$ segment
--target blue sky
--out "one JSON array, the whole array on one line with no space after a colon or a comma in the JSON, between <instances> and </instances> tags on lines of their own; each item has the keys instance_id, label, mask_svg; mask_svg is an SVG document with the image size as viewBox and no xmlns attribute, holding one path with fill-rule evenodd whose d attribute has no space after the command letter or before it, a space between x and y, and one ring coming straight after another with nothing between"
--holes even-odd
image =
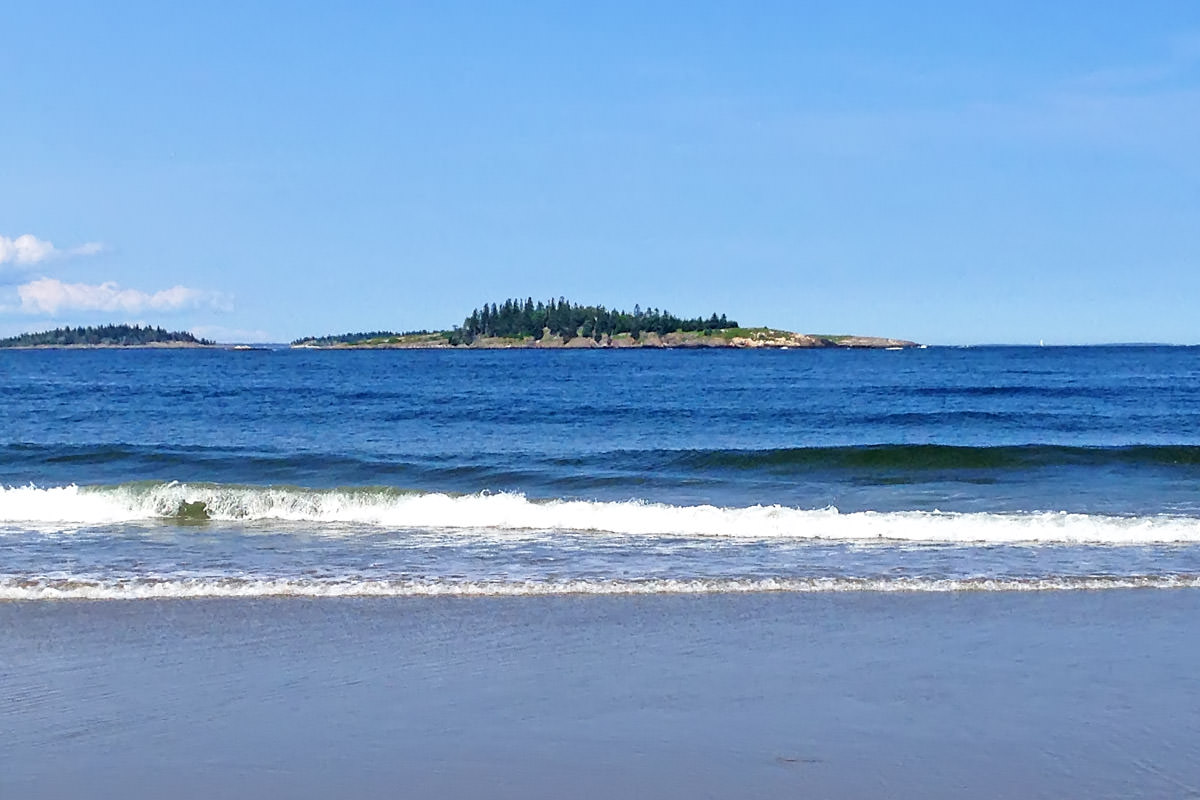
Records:
<instances>
[{"instance_id":1,"label":"blue sky","mask_svg":"<svg viewBox=\"0 0 1200 800\"><path fill-rule=\"evenodd\" d=\"M0 334L111 320L191 329L222 341L275 340L350 330L444 328L487 299L560 296L612 306L654 305L687 315L719 311L741 321L809 332L892 335L933 343L1158 341L1200 344L1200 3L928 3L537 3L6 3L0 77Z\"/></svg>"}]
</instances>

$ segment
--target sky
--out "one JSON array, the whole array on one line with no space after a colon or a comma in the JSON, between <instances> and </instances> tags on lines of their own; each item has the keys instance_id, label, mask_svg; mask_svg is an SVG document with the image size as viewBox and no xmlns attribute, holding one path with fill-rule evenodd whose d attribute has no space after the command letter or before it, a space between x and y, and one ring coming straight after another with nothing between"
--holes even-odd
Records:
<instances>
[{"instance_id":1,"label":"sky","mask_svg":"<svg viewBox=\"0 0 1200 800\"><path fill-rule=\"evenodd\" d=\"M106 321L157 324L227 342L264 342L351 331L445 329L484 302L532 296L631 309L636 304L806 332L895 336L933 344L1200 341L1200 2L675 2L107 3L4 0L0 56L0 335Z\"/></svg>"}]
</instances>

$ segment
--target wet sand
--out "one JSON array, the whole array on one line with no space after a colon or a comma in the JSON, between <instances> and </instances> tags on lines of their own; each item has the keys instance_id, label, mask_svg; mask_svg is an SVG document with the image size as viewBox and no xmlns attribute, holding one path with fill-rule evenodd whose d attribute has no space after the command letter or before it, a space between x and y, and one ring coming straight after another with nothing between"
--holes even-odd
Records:
<instances>
[{"instance_id":1,"label":"wet sand","mask_svg":"<svg viewBox=\"0 0 1200 800\"><path fill-rule=\"evenodd\" d=\"M227 600L0 603L0 795L7 797L500 797L504 798L713 797L916 798L1187 797L1200 795L1200 649L1195 632L1200 596L1197 590L1115 591L936 595L831 595Z\"/></svg>"}]
</instances>

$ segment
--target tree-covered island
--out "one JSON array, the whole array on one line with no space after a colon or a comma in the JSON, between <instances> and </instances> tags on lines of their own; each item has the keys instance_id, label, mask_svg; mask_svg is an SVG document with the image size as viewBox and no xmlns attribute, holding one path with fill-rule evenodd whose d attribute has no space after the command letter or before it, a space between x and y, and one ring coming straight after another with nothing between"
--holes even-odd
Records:
<instances>
[{"instance_id":1,"label":"tree-covered island","mask_svg":"<svg viewBox=\"0 0 1200 800\"><path fill-rule=\"evenodd\" d=\"M459 326L444 331L379 331L302 338L291 342L292 347L329 349L404 348L684 348L726 347L743 348L825 347L862 348L914 347L911 341L875 337L802 334L765 327L744 328L723 314L689 318L679 317L667 311L635 305L633 312L606 308L601 305L580 305L561 298L547 302L513 299L498 303L486 303L472 311Z\"/></svg>"},{"instance_id":2,"label":"tree-covered island","mask_svg":"<svg viewBox=\"0 0 1200 800\"><path fill-rule=\"evenodd\" d=\"M81 327L63 327L48 331L22 334L16 336L0 339L0 348L73 347L190 347L213 346L215 342L195 336L187 331L168 331L159 327L118 324Z\"/></svg>"}]
</instances>

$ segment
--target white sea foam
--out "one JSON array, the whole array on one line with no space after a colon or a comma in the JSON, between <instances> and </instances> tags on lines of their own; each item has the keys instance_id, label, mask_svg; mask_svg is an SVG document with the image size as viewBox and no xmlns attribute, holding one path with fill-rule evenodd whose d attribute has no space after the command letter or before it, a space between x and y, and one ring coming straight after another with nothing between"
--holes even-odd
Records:
<instances>
[{"instance_id":1,"label":"white sea foam","mask_svg":"<svg viewBox=\"0 0 1200 800\"><path fill-rule=\"evenodd\" d=\"M1200 575L1160 575L1156 576L1100 576L1015 579L979 578L949 579L889 578L864 579L846 578L690 579L528 581L328 580L270 578L148 578L126 579L0 577L0 601L59 600L134 600L277 597L451 597L585 595L641 595L876 592L883 593L1030 592L1172 589L1200 588Z\"/></svg>"},{"instance_id":2,"label":"white sea foam","mask_svg":"<svg viewBox=\"0 0 1200 800\"><path fill-rule=\"evenodd\" d=\"M274 487L246 487L172 483L106 487L0 488L0 524L39 523L69 527L145 521L179 516L184 503L204 503L204 512L213 520L254 522L283 521L356 525L395 529L501 531L576 531L627 535L854 541L1143 544L1200 542L1200 518L1159 516L1124 517L1055 512L1027 513L960 513L915 511L843 513L834 508L811 510L779 506L719 507L708 505L684 506L642 502L536 501L508 493L455 496L437 493L404 493L391 490L314 490Z\"/></svg>"}]
</instances>

